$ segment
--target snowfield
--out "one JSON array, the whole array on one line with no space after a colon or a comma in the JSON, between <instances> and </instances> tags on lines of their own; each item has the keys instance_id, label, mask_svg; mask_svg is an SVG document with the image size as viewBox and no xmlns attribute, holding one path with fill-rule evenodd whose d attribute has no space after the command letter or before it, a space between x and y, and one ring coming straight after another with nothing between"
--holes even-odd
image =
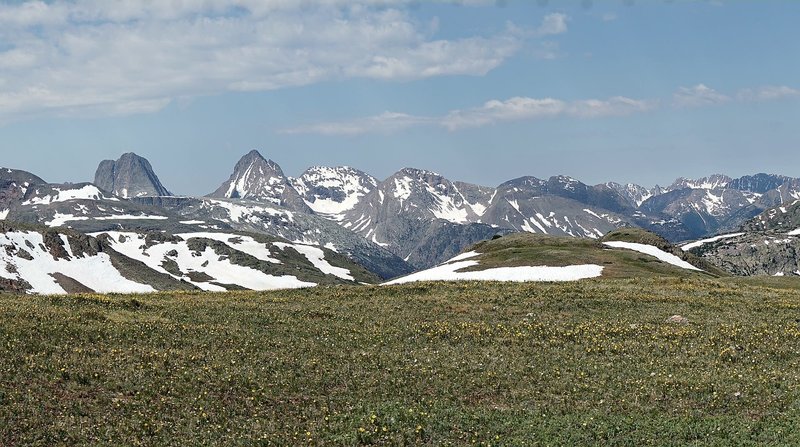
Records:
<instances>
[{"instance_id":1,"label":"snowfield","mask_svg":"<svg viewBox=\"0 0 800 447\"><path fill-rule=\"evenodd\" d=\"M104 196L102 192L94 185L87 185L77 189L70 189L62 190L58 188L54 188L57 194L40 197L36 197L22 203L22 205L45 205L54 203L80 199L89 200L112 199Z\"/></svg>"},{"instance_id":2,"label":"snowfield","mask_svg":"<svg viewBox=\"0 0 800 447\"><path fill-rule=\"evenodd\" d=\"M280 260L273 258L267 244L257 242L252 237L233 234L205 232L189 233L176 234L180 237L185 240L192 238L202 238L220 241L235 249L250 255L260 260L277 264L281 264Z\"/></svg>"},{"instance_id":3,"label":"snowfield","mask_svg":"<svg viewBox=\"0 0 800 447\"><path fill-rule=\"evenodd\" d=\"M575 281L583 279L598 277L602 275L603 267L591 264L566 266L562 267L538 266L501 267L478 271L460 272L458 271L481 264L476 260L464 260L481 255L476 252L469 252L457 256L439 266L387 282L382 285L391 285L422 281L455 281L468 280L491 281L523 282L536 281Z\"/></svg>"},{"instance_id":4,"label":"snowfield","mask_svg":"<svg viewBox=\"0 0 800 447\"><path fill-rule=\"evenodd\" d=\"M717 236L688 243L680 247L684 251L688 251L694 248L699 247L705 244L715 242L724 239L736 237L743 235L745 233L734 233L730 234L726 234Z\"/></svg>"},{"instance_id":5,"label":"snowfield","mask_svg":"<svg viewBox=\"0 0 800 447\"><path fill-rule=\"evenodd\" d=\"M60 273L77 281L98 293L145 293L157 291L151 286L134 282L124 278L112 264L109 256L102 252L94 256L74 257L66 240L66 235L61 238L66 242L64 246L71 259L55 259L45 247L42 235L36 232L9 232L0 235L0 277L14 280L25 279L32 287L31 293L46 294L63 294L67 293L50 274ZM32 256L32 260L10 254L23 249Z\"/></svg>"},{"instance_id":6,"label":"snowfield","mask_svg":"<svg viewBox=\"0 0 800 447\"><path fill-rule=\"evenodd\" d=\"M79 221L96 220L101 221L112 220L166 220L169 218L165 216L145 215L113 215L93 217L83 216L76 216L72 214L62 214L57 211L54 215L52 220L45 222L45 225L52 227L64 226L67 222L74 221Z\"/></svg>"},{"instance_id":7,"label":"snowfield","mask_svg":"<svg viewBox=\"0 0 800 447\"><path fill-rule=\"evenodd\" d=\"M663 262L688 270L702 271L702 270L672 254L664 251L654 246L643 244L618 241L614 241L610 242L604 242L604 245L614 248L621 248L635 251L652 256Z\"/></svg>"},{"instance_id":8,"label":"snowfield","mask_svg":"<svg viewBox=\"0 0 800 447\"><path fill-rule=\"evenodd\" d=\"M350 271L344 268L332 266L328 261L324 259L324 250L312 246L299 244L291 244L276 242L272 244L282 249L291 248L304 255L308 261L312 263L317 269L326 274L330 274L346 280L355 281L355 280Z\"/></svg>"},{"instance_id":9,"label":"snowfield","mask_svg":"<svg viewBox=\"0 0 800 447\"><path fill-rule=\"evenodd\" d=\"M114 232L104 232L111 238L112 248L128 257L141 261L152 269L192 283L203 290L212 291L226 291L224 287L211 283L226 284L235 284L253 290L269 290L312 287L317 284L303 281L291 275L279 276L270 275L255 269L234 264L217 254L209 247L199 254L189 249L186 241L162 243L149 247L144 246L145 236L136 233ZM230 234L218 234L217 240L235 238L243 239L240 245L229 243L232 248L256 252L255 241L241 236ZM174 261L184 276L178 276L166 270L161 264ZM192 280L188 274L192 272L208 275L212 278L206 281ZM214 233L199 233L195 234L183 234L181 238L196 237L206 237ZM269 251L264 247L261 256L268 257ZM95 233L95 237L104 233ZM268 262L278 261L274 259Z\"/></svg>"}]
</instances>

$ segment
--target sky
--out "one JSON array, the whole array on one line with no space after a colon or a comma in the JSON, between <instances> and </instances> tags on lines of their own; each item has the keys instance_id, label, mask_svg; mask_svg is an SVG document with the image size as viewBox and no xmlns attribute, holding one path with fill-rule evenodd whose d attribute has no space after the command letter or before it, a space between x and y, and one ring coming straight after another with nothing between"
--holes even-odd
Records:
<instances>
[{"instance_id":1,"label":"sky","mask_svg":"<svg viewBox=\"0 0 800 447\"><path fill-rule=\"evenodd\" d=\"M433 170L450 179L494 186L515 177L569 175L589 184L612 181L664 186L680 176L694 178L715 173L737 176L765 172L800 177L800 1L620 0L228 0L56 0L52 1L0 1L0 166L28 170L51 182L91 182L98 163L132 151L149 159L164 185L176 194L199 195L210 193L227 179L239 158L254 148L281 165L287 175L298 176L311 165L352 166L383 179L405 166Z\"/></svg>"}]
</instances>

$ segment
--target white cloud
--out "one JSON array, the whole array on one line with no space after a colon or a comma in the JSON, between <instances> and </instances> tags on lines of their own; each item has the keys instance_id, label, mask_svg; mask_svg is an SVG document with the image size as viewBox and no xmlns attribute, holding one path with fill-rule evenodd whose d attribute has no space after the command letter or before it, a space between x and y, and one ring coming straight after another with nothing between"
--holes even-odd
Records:
<instances>
[{"instance_id":1,"label":"white cloud","mask_svg":"<svg viewBox=\"0 0 800 447\"><path fill-rule=\"evenodd\" d=\"M680 108L689 107L699 107L717 105L732 102L730 101L747 102L759 102L793 98L800 98L800 91L791 87L785 86L763 86L752 88L745 88L740 90L734 94L729 95L721 93L703 84L699 84L693 87L680 87L677 92L673 95L673 105Z\"/></svg>"},{"instance_id":2,"label":"white cloud","mask_svg":"<svg viewBox=\"0 0 800 447\"><path fill-rule=\"evenodd\" d=\"M561 13L552 13L545 16L541 25L536 29L535 34L538 36L544 36L561 34L567 32L567 22L570 18L566 15Z\"/></svg>"},{"instance_id":3,"label":"white cloud","mask_svg":"<svg viewBox=\"0 0 800 447\"><path fill-rule=\"evenodd\" d=\"M491 100L478 107L454 110L440 117L423 117L404 114L387 112L377 116L346 121L315 124L282 130L284 134L358 135L369 133L389 133L417 126L437 126L452 131L468 128L476 128L503 122L536 120L563 116L577 118L596 118L612 116L620 116L649 111L658 106L655 102L631 99L624 97L614 97L607 100L591 100L568 101L551 98L514 97L507 100Z\"/></svg>"},{"instance_id":4,"label":"white cloud","mask_svg":"<svg viewBox=\"0 0 800 447\"><path fill-rule=\"evenodd\" d=\"M436 25L417 22L406 8L410 0L196 0L162 1L121 0L57 0L0 4L0 121L41 114L136 113L156 110L177 99L235 91L255 91L306 85L323 81L356 78L404 81L450 75L484 75L517 53L527 38L565 33L567 16L550 14L535 31L520 36L510 28L496 35L463 37L446 40L432 38ZM479 5L495 3L488 0L452 1L458 3Z\"/></svg>"},{"instance_id":5,"label":"white cloud","mask_svg":"<svg viewBox=\"0 0 800 447\"><path fill-rule=\"evenodd\" d=\"M800 97L800 90L795 89L787 86L764 86L753 89L743 89L738 92L737 99L744 101L766 101Z\"/></svg>"},{"instance_id":6,"label":"white cloud","mask_svg":"<svg viewBox=\"0 0 800 447\"><path fill-rule=\"evenodd\" d=\"M389 112L388 111L376 116L342 122L320 123L283 130L281 133L288 134L315 134L331 136L346 136L359 135L367 133L391 133L406 129L410 127L429 124L433 122L430 118L418 117L406 114Z\"/></svg>"},{"instance_id":7,"label":"white cloud","mask_svg":"<svg viewBox=\"0 0 800 447\"><path fill-rule=\"evenodd\" d=\"M515 97L505 101L493 100L486 102L483 106L470 109L452 111L445 116L438 120L439 124L452 131L464 128L479 127L498 122L536 119L556 116L563 113L566 108L566 102L550 98L539 99L523 97Z\"/></svg>"},{"instance_id":8,"label":"white cloud","mask_svg":"<svg viewBox=\"0 0 800 447\"><path fill-rule=\"evenodd\" d=\"M713 89L703 84L699 84L692 87L680 87L677 92L673 95L673 102L676 107L698 107L721 104L728 102L733 98L720 93Z\"/></svg>"}]
</instances>

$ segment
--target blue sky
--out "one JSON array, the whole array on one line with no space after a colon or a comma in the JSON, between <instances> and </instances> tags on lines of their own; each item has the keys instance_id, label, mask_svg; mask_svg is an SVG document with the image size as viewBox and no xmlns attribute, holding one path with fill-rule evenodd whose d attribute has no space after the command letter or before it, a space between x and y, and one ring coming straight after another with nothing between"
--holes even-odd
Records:
<instances>
[{"instance_id":1,"label":"blue sky","mask_svg":"<svg viewBox=\"0 0 800 447\"><path fill-rule=\"evenodd\" d=\"M432 2L396 0L187 0L168 2L88 0L84 1L0 2L0 165L32 171L49 181L91 181L98 162L131 151L149 158L165 185L178 194L206 194L225 180L240 157L254 147L280 164L288 175L298 175L310 165L351 165L383 179L406 165L434 170L450 178L492 186L519 176L571 175L588 183L611 181L664 185L679 176L696 177L718 172L736 176L766 171L800 177L800 26L800 1L572 1L472 0Z\"/></svg>"}]
</instances>

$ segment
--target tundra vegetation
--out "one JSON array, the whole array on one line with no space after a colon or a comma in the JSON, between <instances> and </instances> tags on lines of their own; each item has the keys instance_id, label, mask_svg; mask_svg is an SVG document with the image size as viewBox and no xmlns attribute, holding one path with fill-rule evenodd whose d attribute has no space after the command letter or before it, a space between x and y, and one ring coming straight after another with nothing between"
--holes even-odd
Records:
<instances>
[{"instance_id":1,"label":"tundra vegetation","mask_svg":"<svg viewBox=\"0 0 800 447\"><path fill-rule=\"evenodd\" d=\"M208 293L176 292L148 295L94 295L46 296L0 295L0 446L101 445L772 445L800 445L800 295L796 278L704 278L700 276L589 280L571 283L423 283L386 287L331 286L289 291Z\"/></svg>"}]
</instances>

